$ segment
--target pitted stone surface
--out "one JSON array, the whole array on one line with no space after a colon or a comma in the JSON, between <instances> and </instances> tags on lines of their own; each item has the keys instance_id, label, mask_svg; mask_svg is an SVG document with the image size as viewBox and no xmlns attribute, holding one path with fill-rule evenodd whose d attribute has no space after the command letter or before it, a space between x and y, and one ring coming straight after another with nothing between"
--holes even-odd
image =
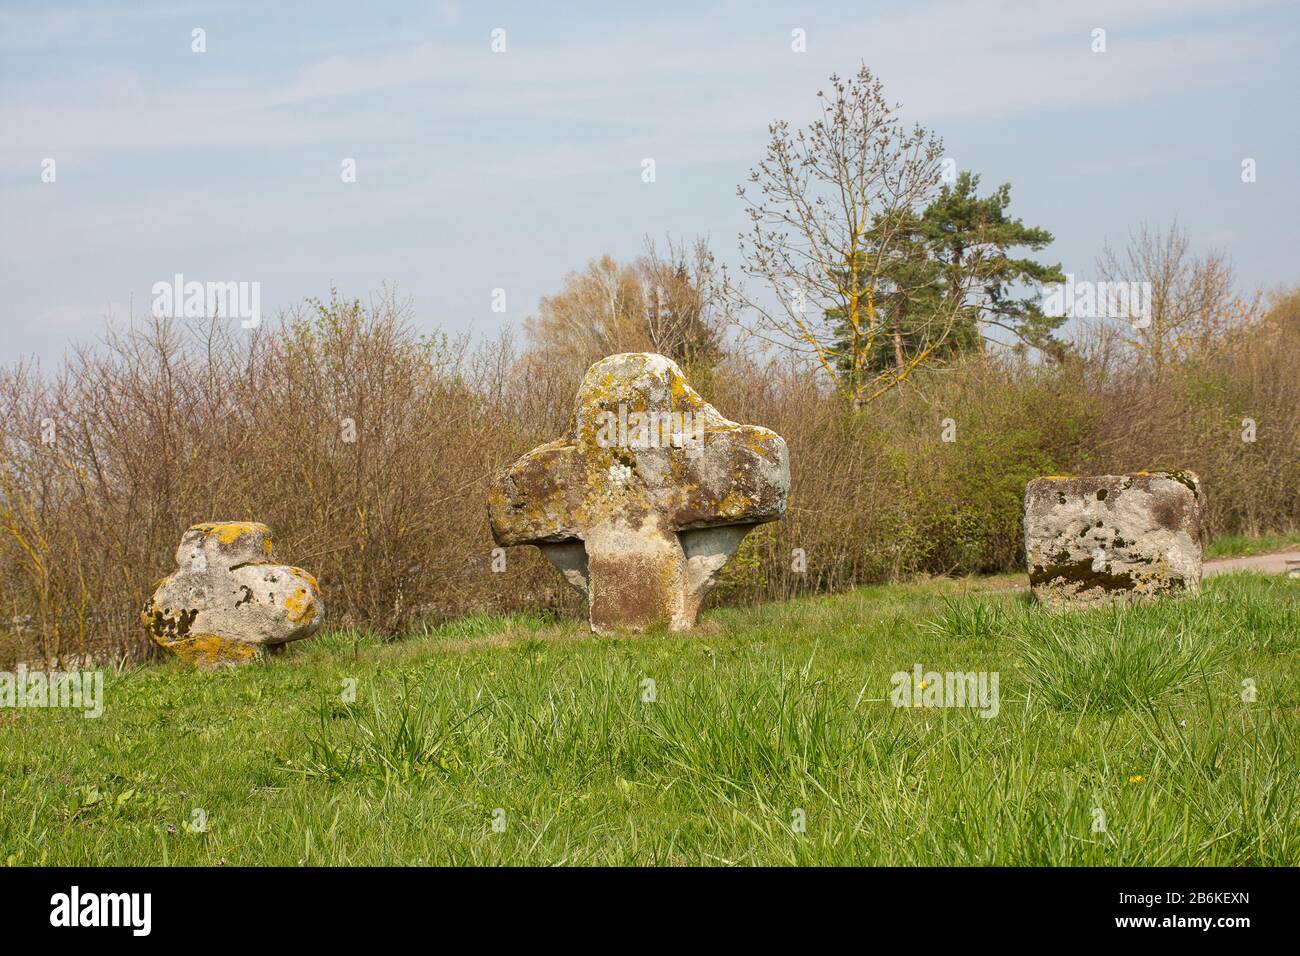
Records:
<instances>
[{"instance_id":1,"label":"pitted stone surface","mask_svg":"<svg viewBox=\"0 0 1300 956\"><path fill-rule=\"evenodd\" d=\"M788 452L784 440L767 428L728 421L691 388L677 364L654 353L625 353L608 357L587 370L565 436L534 449L499 476L489 493L488 510L493 537L499 545L536 544L588 601L591 625L597 633L637 632L657 626L680 631L691 627L705 595L750 528L784 515L789 488Z\"/></svg>"},{"instance_id":2,"label":"pitted stone surface","mask_svg":"<svg viewBox=\"0 0 1300 956\"><path fill-rule=\"evenodd\" d=\"M1139 600L1173 592L1198 593L1202 574L1201 519L1203 496L1198 477L1190 472L1143 472L1131 474L1084 477L1043 477L1029 481L1025 496L1025 542L1031 589L1038 600L1049 606L1094 606Z\"/></svg>"},{"instance_id":3,"label":"pitted stone surface","mask_svg":"<svg viewBox=\"0 0 1300 956\"><path fill-rule=\"evenodd\" d=\"M178 570L160 582L140 618L153 641L201 667L240 664L260 657L263 649L310 637L318 631L325 617L317 580L303 569L273 563L273 540L267 525L251 522L213 522L192 526L184 535L176 554Z\"/></svg>"}]
</instances>

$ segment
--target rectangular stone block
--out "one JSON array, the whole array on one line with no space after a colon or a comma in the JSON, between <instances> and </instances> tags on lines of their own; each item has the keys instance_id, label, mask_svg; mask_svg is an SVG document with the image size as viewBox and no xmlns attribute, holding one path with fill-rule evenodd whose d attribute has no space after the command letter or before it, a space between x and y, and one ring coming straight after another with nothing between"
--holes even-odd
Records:
<instances>
[{"instance_id":1,"label":"rectangular stone block","mask_svg":"<svg viewBox=\"0 0 1300 956\"><path fill-rule=\"evenodd\" d=\"M1126 475L1043 477L1030 481L1026 489L1024 521L1026 555L1031 589L1037 600L1049 606L1096 606L1151 598L1168 593L1198 593L1202 574L1201 519L1204 498L1198 477L1190 472L1140 472Z\"/></svg>"}]
</instances>

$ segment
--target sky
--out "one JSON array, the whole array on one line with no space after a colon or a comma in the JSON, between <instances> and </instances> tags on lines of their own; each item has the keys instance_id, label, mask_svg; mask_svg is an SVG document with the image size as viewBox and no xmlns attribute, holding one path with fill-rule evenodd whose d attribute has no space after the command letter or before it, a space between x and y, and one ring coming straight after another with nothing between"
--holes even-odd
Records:
<instances>
[{"instance_id":1,"label":"sky","mask_svg":"<svg viewBox=\"0 0 1300 956\"><path fill-rule=\"evenodd\" d=\"M515 327L574 270L601 254L633 259L647 236L709 237L718 258L734 267L746 216L734 190L762 155L773 119L806 125L831 72L849 76L866 63L905 119L943 136L946 156L981 175L984 188L1010 182L1013 214L1056 235L1041 256L1086 279L1104 242L1122 244L1133 226L1180 221L1198 253L1218 248L1232 256L1243 289L1300 284L1295 225L1300 214L1300 3L1190 0L1039 2L608 3L368 2L0 2L0 364L32 356L51 366L69 346L149 313L154 284L181 274L189 281L258 283L264 316L331 289L365 298L388 285L411 302L416 326L487 335ZM1254 159L1255 182L1242 182L1244 159ZM493 311L495 289L505 289L505 312ZM642 180L646 158L655 160L654 182ZM355 182L344 182L343 165L355 161Z\"/></svg>"}]
</instances>

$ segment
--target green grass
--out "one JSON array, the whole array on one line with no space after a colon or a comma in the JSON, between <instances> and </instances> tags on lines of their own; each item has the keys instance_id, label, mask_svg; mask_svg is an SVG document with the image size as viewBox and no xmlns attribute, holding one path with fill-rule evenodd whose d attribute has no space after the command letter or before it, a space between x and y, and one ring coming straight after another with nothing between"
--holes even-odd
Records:
<instances>
[{"instance_id":1,"label":"green grass","mask_svg":"<svg viewBox=\"0 0 1300 956\"><path fill-rule=\"evenodd\" d=\"M259 666L215 674L194 673L173 662L107 677L105 715L94 721L60 710L0 710L0 860L21 864L889 864L1282 865L1300 863L1300 588L1294 580L1239 574L1210 579L1202 596L1129 610L1052 615L997 587L1015 579L872 588L840 596L705 613L697 634L611 641L592 638L579 623L524 616L469 618L391 644L362 633L331 633ZM891 674L924 669L998 672L1001 708L989 719L970 709L891 706ZM340 699L348 681L355 681L355 704Z\"/></svg>"},{"instance_id":2,"label":"green grass","mask_svg":"<svg viewBox=\"0 0 1300 956\"><path fill-rule=\"evenodd\" d=\"M1293 532L1253 537L1237 535L1227 536L1216 539L1206 547L1204 554L1206 559L1225 557L1241 557L1272 553L1300 547L1300 532Z\"/></svg>"}]
</instances>

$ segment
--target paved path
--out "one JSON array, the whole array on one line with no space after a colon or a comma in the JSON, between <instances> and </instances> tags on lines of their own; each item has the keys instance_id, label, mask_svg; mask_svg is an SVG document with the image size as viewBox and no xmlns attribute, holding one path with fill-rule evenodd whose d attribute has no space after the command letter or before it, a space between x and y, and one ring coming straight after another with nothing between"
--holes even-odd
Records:
<instances>
[{"instance_id":1,"label":"paved path","mask_svg":"<svg viewBox=\"0 0 1300 956\"><path fill-rule=\"evenodd\" d=\"M1300 563L1300 550L1270 554L1231 558L1218 558L1205 561L1203 569L1203 576L1208 577L1224 573L1241 570L1252 570L1272 574L1287 573L1289 563L1293 566Z\"/></svg>"}]
</instances>

